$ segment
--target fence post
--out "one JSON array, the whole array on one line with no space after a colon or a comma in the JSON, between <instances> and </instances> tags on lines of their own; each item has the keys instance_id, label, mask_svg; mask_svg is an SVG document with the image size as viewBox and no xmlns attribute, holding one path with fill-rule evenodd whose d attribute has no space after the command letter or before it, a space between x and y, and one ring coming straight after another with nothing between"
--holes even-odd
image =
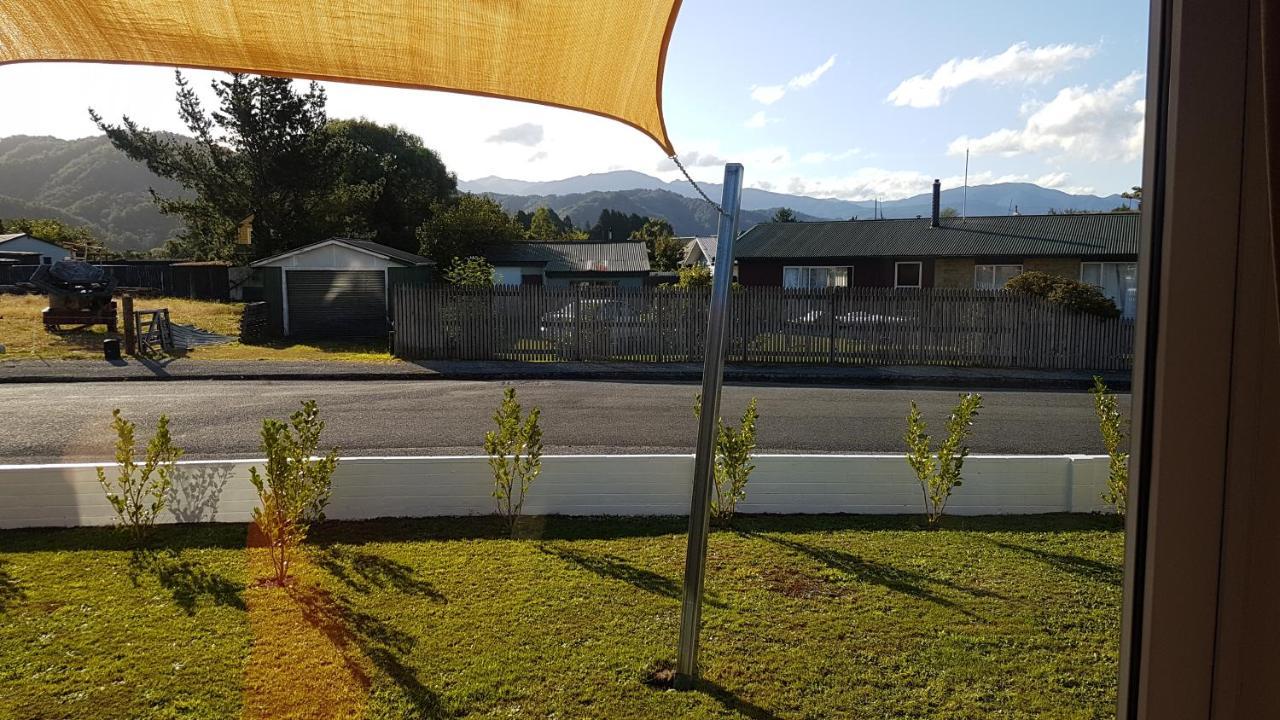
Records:
<instances>
[{"instance_id":1,"label":"fence post","mask_svg":"<svg viewBox=\"0 0 1280 720\"><path fill-rule=\"evenodd\" d=\"M134 356L137 351L137 341L133 316L133 298L131 294L125 293L121 299L124 343L126 356Z\"/></svg>"},{"instance_id":2,"label":"fence post","mask_svg":"<svg viewBox=\"0 0 1280 720\"><path fill-rule=\"evenodd\" d=\"M581 311L582 289L581 285L575 285L574 310L574 331L575 349L574 360L578 361L582 361L582 334Z\"/></svg>"},{"instance_id":3,"label":"fence post","mask_svg":"<svg viewBox=\"0 0 1280 720\"><path fill-rule=\"evenodd\" d=\"M836 294L837 290L834 288L828 288L829 341L828 365L834 365L836 352L835 350L836 334Z\"/></svg>"}]
</instances>

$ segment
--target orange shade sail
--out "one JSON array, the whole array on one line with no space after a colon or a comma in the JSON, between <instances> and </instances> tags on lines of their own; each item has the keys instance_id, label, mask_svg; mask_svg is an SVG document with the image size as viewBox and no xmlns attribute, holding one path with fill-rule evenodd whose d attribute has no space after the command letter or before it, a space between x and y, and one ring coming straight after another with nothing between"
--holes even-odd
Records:
<instances>
[{"instance_id":1,"label":"orange shade sail","mask_svg":"<svg viewBox=\"0 0 1280 720\"><path fill-rule=\"evenodd\" d=\"M519 100L584 111L622 121L649 135L669 154L675 154L663 121L661 94L666 52L681 0L0 0L0 64L27 61L78 61L179 66L439 90Z\"/></svg>"}]
</instances>

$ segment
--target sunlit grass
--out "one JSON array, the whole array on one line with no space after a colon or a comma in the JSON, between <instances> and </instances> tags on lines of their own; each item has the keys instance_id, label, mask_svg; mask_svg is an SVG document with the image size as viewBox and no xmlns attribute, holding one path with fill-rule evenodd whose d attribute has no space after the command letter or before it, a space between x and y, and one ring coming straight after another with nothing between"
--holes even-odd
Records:
<instances>
[{"instance_id":1,"label":"sunlit grass","mask_svg":"<svg viewBox=\"0 0 1280 720\"><path fill-rule=\"evenodd\" d=\"M108 338L123 338L120 334L107 333L104 325L84 330L46 331L41 320L41 313L47 304L46 296L2 294L0 298L0 344L7 348L1 359L23 360L103 359L102 342ZM393 362L385 343L329 342L295 343L278 342L257 346L234 343L199 348L184 354L186 358L204 360L265 360L294 361ZM244 304L172 298L139 298L135 300L135 310L168 308L172 322L192 325L224 335L237 336Z\"/></svg>"},{"instance_id":2,"label":"sunlit grass","mask_svg":"<svg viewBox=\"0 0 1280 720\"><path fill-rule=\"evenodd\" d=\"M165 527L154 550L140 559L107 530L9 531L0 535L0 718L188 717L541 718L967 718L990 717L1099 718L1113 716L1120 616L1122 532L1110 517L1038 516L948 520L943 531L922 531L914 517L750 517L712 535L703 639L703 683L696 692L662 691L643 684L648 670L675 657L685 525L680 519L530 519L524 540L508 541L492 518L330 523L318 529L293 587L282 589L254 584L267 571L247 547L244 525Z\"/></svg>"}]
</instances>

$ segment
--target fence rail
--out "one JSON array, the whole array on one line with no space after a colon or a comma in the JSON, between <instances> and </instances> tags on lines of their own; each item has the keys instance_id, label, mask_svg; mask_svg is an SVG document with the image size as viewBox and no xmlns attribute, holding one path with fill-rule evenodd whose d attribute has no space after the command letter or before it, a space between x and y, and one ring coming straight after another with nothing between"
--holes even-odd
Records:
<instances>
[{"instance_id":1,"label":"fence rail","mask_svg":"<svg viewBox=\"0 0 1280 720\"><path fill-rule=\"evenodd\" d=\"M751 286L733 291L729 314L728 353L729 362L781 364L876 365L935 365L1056 369L1123 370L1132 366L1134 324L1131 320L1102 318L1076 312L1038 298L997 290L845 288L815 292ZM542 287L456 288L405 283L392 286L395 355L412 360L461 359L465 360L701 362L710 291L663 288L627 289L612 287L550 288Z\"/></svg>"}]
</instances>

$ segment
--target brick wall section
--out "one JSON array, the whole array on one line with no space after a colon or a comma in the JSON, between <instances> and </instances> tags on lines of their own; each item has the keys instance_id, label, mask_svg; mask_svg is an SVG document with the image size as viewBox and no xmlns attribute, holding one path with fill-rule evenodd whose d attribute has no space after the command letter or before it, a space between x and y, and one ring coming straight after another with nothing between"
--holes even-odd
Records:
<instances>
[{"instance_id":1,"label":"brick wall section","mask_svg":"<svg viewBox=\"0 0 1280 720\"><path fill-rule=\"evenodd\" d=\"M941 288L964 289L972 289L974 285L975 260L971 258L939 258L935 260L934 287Z\"/></svg>"},{"instance_id":2,"label":"brick wall section","mask_svg":"<svg viewBox=\"0 0 1280 720\"><path fill-rule=\"evenodd\" d=\"M1024 271L1037 271L1060 276L1075 280L1080 280L1080 268L1081 260L1077 258L1026 258L1023 263Z\"/></svg>"}]
</instances>

